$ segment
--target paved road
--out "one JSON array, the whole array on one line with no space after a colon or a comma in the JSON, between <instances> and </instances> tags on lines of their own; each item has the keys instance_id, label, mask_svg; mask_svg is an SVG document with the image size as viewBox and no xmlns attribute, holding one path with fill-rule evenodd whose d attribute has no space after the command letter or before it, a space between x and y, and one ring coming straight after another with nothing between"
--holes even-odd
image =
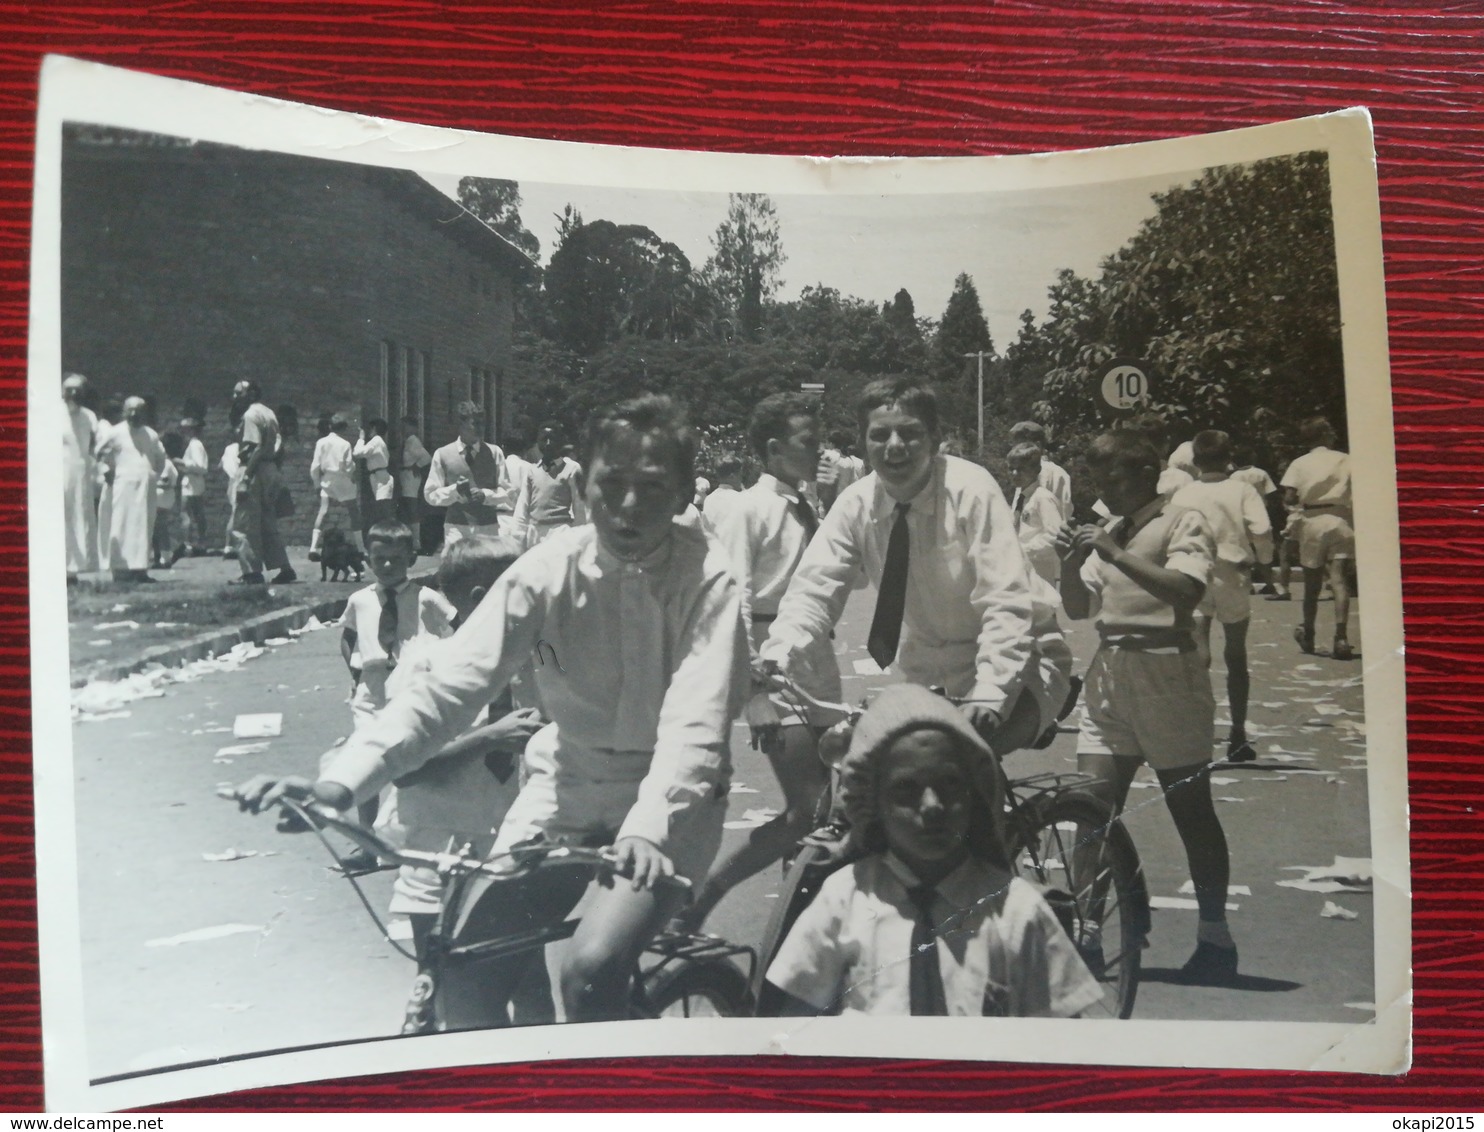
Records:
<instances>
[{"instance_id":1,"label":"paved road","mask_svg":"<svg viewBox=\"0 0 1484 1132\"><path fill-rule=\"evenodd\" d=\"M313 773L319 753L348 730L347 682L333 632L318 632L274 648L233 673L216 673L129 706L130 716L74 727L85 991L91 1073L95 1078L249 1052L389 1034L397 1026L412 967L378 936L345 882L327 871L324 853L309 837L277 835L270 820L245 816L212 795L215 787L262 771ZM1190 988L1167 980L1193 947L1195 911L1179 907L1157 908L1136 1015L1143 1018L1364 1022L1373 996L1370 896L1299 891L1276 884L1299 875L1288 867L1329 865L1336 856L1369 857L1360 664L1298 655L1291 636L1299 605L1256 601L1252 633L1253 729L1262 760L1215 773L1219 809L1232 847L1234 887L1231 927L1241 947L1243 979L1235 988ZM1151 892L1160 902L1179 901L1187 875L1182 851L1156 789L1133 790L1127 822L1143 857ZM757 943L780 875L772 868L728 896L707 926L740 943ZM781 804L771 773L738 727L733 741L737 780L728 820ZM884 678L860 676L871 594L855 597L839 632L849 695L858 698ZM261 752L218 756L237 714L283 711L284 733ZM1075 768L1070 730L1048 751L1012 756L1010 772ZM1087 625L1073 628L1073 647L1083 666L1094 645ZM230 848L277 854L223 862L202 859ZM390 884L379 876L366 885L377 911L384 909ZM1327 900L1359 914L1353 921L1320 917ZM233 933L171 942L175 936L225 927ZM1214 671L1220 701L1224 676Z\"/></svg>"}]
</instances>

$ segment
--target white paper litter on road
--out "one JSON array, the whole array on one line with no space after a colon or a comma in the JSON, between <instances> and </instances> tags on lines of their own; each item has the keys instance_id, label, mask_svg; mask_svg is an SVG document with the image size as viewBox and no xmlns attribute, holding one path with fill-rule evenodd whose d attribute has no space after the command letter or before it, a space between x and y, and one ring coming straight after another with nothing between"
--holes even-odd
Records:
<instances>
[{"instance_id":1,"label":"white paper litter on road","mask_svg":"<svg viewBox=\"0 0 1484 1132\"><path fill-rule=\"evenodd\" d=\"M303 627L296 629L288 629L289 634L296 637L303 634L323 629L326 626L315 616L312 614Z\"/></svg>"},{"instance_id":2,"label":"white paper litter on road","mask_svg":"<svg viewBox=\"0 0 1484 1132\"><path fill-rule=\"evenodd\" d=\"M271 647L286 645L292 643L291 639L287 637L276 637L267 639L264 644Z\"/></svg>"},{"instance_id":3,"label":"white paper litter on road","mask_svg":"<svg viewBox=\"0 0 1484 1132\"><path fill-rule=\"evenodd\" d=\"M121 603L111 606L108 612L111 614L119 614L129 611L130 605Z\"/></svg>"},{"instance_id":4,"label":"white paper litter on road","mask_svg":"<svg viewBox=\"0 0 1484 1132\"><path fill-rule=\"evenodd\" d=\"M1149 900L1150 907L1154 909L1179 910L1199 910L1198 901L1192 898L1157 896L1152 896ZM1238 911L1239 905L1235 903L1227 903L1225 907L1227 911Z\"/></svg>"},{"instance_id":5,"label":"white paper litter on road","mask_svg":"<svg viewBox=\"0 0 1484 1132\"><path fill-rule=\"evenodd\" d=\"M1302 871L1305 875L1300 879L1275 882L1280 886L1321 893L1350 892L1358 894L1370 893L1374 884L1371 859L1336 856L1333 864L1328 866L1315 866L1299 865L1282 867L1289 871Z\"/></svg>"},{"instance_id":6,"label":"white paper litter on road","mask_svg":"<svg viewBox=\"0 0 1484 1132\"><path fill-rule=\"evenodd\" d=\"M111 645L112 641L109 639L95 639L87 642L90 647L105 647Z\"/></svg>"},{"instance_id":7,"label":"white paper litter on road","mask_svg":"<svg viewBox=\"0 0 1484 1132\"><path fill-rule=\"evenodd\" d=\"M1252 896L1251 890L1248 885L1229 885L1227 889L1227 896ZM1187 880L1178 891L1180 895L1194 895L1193 881Z\"/></svg>"},{"instance_id":8,"label":"white paper litter on road","mask_svg":"<svg viewBox=\"0 0 1484 1132\"><path fill-rule=\"evenodd\" d=\"M1246 799L1230 796L1215 796L1214 800L1219 802L1230 803L1242 803L1246 801Z\"/></svg>"},{"instance_id":9,"label":"white paper litter on road","mask_svg":"<svg viewBox=\"0 0 1484 1132\"><path fill-rule=\"evenodd\" d=\"M282 731L282 713L239 714L234 721L233 734L235 738L251 738L278 737Z\"/></svg>"},{"instance_id":10,"label":"white paper litter on road","mask_svg":"<svg viewBox=\"0 0 1484 1132\"><path fill-rule=\"evenodd\" d=\"M129 620L100 623L93 627L99 631L104 631L116 629L122 629L133 631L140 629L140 625L137 621Z\"/></svg>"},{"instance_id":11,"label":"white paper litter on road","mask_svg":"<svg viewBox=\"0 0 1484 1132\"><path fill-rule=\"evenodd\" d=\"M263 851L251 849L238 849L234 847L219 853L202 853L203 860L210 862L226 862L256 857L263 857L279 855L278 851Z\"/></svg>"},{"instance_id":12,"label":"white paper litter on road","mask_svg":"<svg viewBox=\"0 0 1484 1132\"><path fill-rule=\"evenodd\" d=\"M261 933L265 926L236 923L229 923L200 929L173 936L156 938L145 942L144 946L153 948L177 946L181 944L206 941L244 933Z\"/></svg>"},{"instance_id":13,"label":"white paper litter on road","mask_svg":"<svg viewBox=\"0 0 1484 1132\"><path fill-rule=\"evenodd\" d=\"M769 808L747 809L740 820L729 821L724 823L724 828L734 830L755 828L764 824L768 821L777 816L777 811Z\"/></svg>"},{"instance_id":14,"label":"white paper litter on road","mask_svg":"<svg viewBox=\"0 0 1484 1132\"><path fill-rule=\"evenodd\" d=\"M853 667L856 675L868 676L883 675L883 671L873 659L866 658L853 661Z\"/></svg>"},{"instance_id":15,"label":"white paper litter on road","mask_svg":"<svg viewBox=\"0 0 1484 1132\"><path fill-rule=\"evenodd\" d=\"M185 623L181 623L166 621L154 622L154 627L160 629L171 629L183 627Z\"/></svg>"},{"instance_id":16,"label":"white paper litter on road","mask_svg":"<svg viewBox=\"0 0 1484 1132\"><path fill-rule=\"evenodd\" d=\"M1242 779L1219 776L1212 776L1209 780L1212 785L1227 785L1236 784L1245 780Z\"/></svg>"},{"instance_id":17,"label":"white paper litter on road","mask_svg":"<svg viewBox=\"0 0 1484 1132\"><path fill-rule=\"evenodd\" d=\"M1139 781L1133 781L1129 784L1131 788L1144 789L1158 788L1159 784L1157 782Z\"/></svg>"},{"instance_id":18,"label":"white paper litter on road","mask_svg":"<svg viewBox=\"0 0 1484 1132\"><path fill-rule=\"evenodd\" d=\"M1321 918L1338 919L1348 921L1359 919L1359 913L1336 904L1331 901L1326 901L1320 913Z\"/></svg>"},{"instance_id":19,"label":"white paper litter on road","mask_svg":"<svg viewBox=\"0 0 1484 1132\"><path fill-rule=\"evenodd\" d=\"M1316 702L1315 709L1320 715L1327 716L1352 716L1362 714L1332 703L1322 702Z\"/></svg>"},{"instance_id":20,"label":"white paper litter on road","mask_svg":"<svg viewBox=\"0 0 1484 1132\"><path fill-rule=\"evenodd\" d=\"M89 717L116 710L139 699L164 697L167 685L197 680L210 673L235 671L248 661L263 654L264 650L249 642L240 642L222 656L195 661L178 668L155 665L118 681L93 681L73 691L71 709L74 722L84 721Z\"/></svg>"},{"instance_id":21,"label":"white paper litter on road","mask_svg":"<svg viewBox=\"0 0 1484 1132\"><path fill-rule=\"evenodd\" d=\"M737 794L757 794L761 792L740 782L734 782L729 789L730 793Z\"/></svg>"},{"instance_id":22,"label":"white paper litter on road","mask_svg":"<svg viewBox=\"0 0 1484 1132\"><path fill-rule=\"evenodd\" d=\"M80 723L89 722L98 722L131 717L131 711L125 709L77 716L75 721Z\"/></svg>"},{"instance_id":23,"label":"white paper litter on road","mask_svg":"<svg viewBox=\"0 0 1484 1132\"><path fill-rule=\"evenodd\" d=\"M261 753L268 750L271 744L266 741L254 743L240 744L219 748L216 752L214 757L219 758Z\"/></svg>"},{"instance_id":24,"label":"white paper litter on road","mask_svg":"<svg viewBox=\"0 0 1484 1132\"><path fill-rule=\"evenodd\" d=\"M1347 1008L1365 1011L1374 1013L1376 1009L1374 1002L1358 1002L1347 1002L1342 1004Z\"/></svg>"}]
</instances>

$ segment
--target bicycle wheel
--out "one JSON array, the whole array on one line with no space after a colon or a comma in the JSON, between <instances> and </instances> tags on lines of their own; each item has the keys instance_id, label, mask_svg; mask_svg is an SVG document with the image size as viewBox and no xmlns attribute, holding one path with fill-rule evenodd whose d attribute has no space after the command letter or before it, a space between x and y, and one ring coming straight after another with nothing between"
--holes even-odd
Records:
<instances>
[{"instance_id":1,"label":"bicycle wheel","mask_svg":"<svg viewBox=\"0 0 1484 1132\"><path fill-rule=\"evenodd\" d=\"M747 982L741 971L732 963L721 959L698 959L666 964L646 979L642 989L644 1015L664 1018L742 1017L751 1013Z\"/></svg>"},{"instance_id":2,"label":"bicycle wheel","mask_svg":"<svg viewBox=\"0 0 1484 1132\"><path fill-rule=\"evenodd\" d=\"M1033 804L1020 825L1015 863L1020 876L1040 886L1085 962L1104 988L1103 999L1083 1013L1083 1017L1130 1018L1138 988L1141 952L1149 927L1148 899L1136 850L1126 830L1102 801L1084 793L1059 793Z\"/></svg>"}]
</instances>

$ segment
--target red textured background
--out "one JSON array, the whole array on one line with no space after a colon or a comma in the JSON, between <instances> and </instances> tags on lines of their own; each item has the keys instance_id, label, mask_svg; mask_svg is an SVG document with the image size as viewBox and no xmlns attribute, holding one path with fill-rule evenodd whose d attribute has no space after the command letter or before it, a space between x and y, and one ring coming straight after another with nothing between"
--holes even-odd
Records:
<instances>
[{"instance_id":1,"label":"red textured background","mask_svg":"<svg viewBox=\"0 0 1484 1132\"><path fill-rule=\"evenodd\" d=\"M1484 9L1475 4L1362 3L1351 0L1151 2L1144 0L841 2L444 4L423 0L176 0L151 4L0 1L0 590L0 1111L42 1103L29 759L23 405L31 181L37 68L46 51L407 121L571 140L789 153L975 154L1073 148L1219 130L1363 104L1372 107L1378 144L1399 464L1409 697L1416 993L1415 1069L1399 1079L1245 1072L1096 1070L1015 1065L741 1059L582 1062L452 1070L265 1090L180 1104L174 1109L867 1108L1431 1109L1484 1106L1484 777L1475 748L1484 716L1484 681L1476 673L1484 596L1484 532L1477 509L1484 483L1484 235Z\"/></svg>"}]
</instances>

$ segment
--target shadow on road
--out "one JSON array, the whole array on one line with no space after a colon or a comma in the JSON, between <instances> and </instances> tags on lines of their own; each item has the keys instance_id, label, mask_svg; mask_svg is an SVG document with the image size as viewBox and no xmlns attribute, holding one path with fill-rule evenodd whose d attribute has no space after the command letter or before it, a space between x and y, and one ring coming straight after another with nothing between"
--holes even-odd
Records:
<instances>
[{"instance_id":1,"label":"shadow on road","mask_svg":"<svg viewBox=\"0 0 1484 1132\"><path fill-rule=\"evenodd\" d=\"M1210 986L1228 989L1270 993L1275 992L1287 992L1299 989L1305 984L1251 975L1239 974L1227 980L1207 982L1185 976L1180 968L1143 967L1140 971L1139 978L1141 983L1161 983L1185 986Z\"/></svg>"}]
</instances>

